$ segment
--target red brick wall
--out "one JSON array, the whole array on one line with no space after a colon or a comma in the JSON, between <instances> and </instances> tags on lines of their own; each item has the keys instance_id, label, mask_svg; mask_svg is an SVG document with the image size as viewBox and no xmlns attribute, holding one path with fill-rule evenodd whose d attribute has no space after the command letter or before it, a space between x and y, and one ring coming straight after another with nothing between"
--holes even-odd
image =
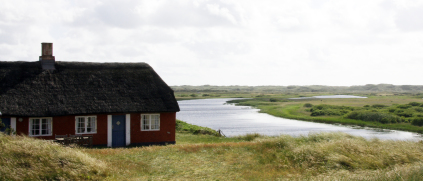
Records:
<instances>
[{"instance_id":1,"label":"red brick wall","mask_svg":"<svg viewBox=\"0 0 423 181\"><path fill-rule=\"evenodd\" d=\"M176 114L175 112L173 113L160 113L160 130L158 131L141 131L141 114L131 114L131 143L138 143L161 142L171 142L175 141L175 134L176 118Z\"/></svg>"},{"instance_id":2,"label":"red brick wall","mask_svg":"<svg viewBox=\"0 0 423 181\"><path fill-rule=\"evenodd\" d=\"M161 142L170 142L175 141L175 135L176 113L160 113L160 131L141 131L141 113L132 113L131 116L131 143L138 143ZM39 138L49 140L54 139L56 135L75 135L75 116L60 116L56 117L53 117L53 129L52 136L39 136L35 138ZM107 114L97 114L97 133L88 135L93 135L93 145L107 145ZM16 117L16 130L17 134L22 135L29 135L29 117ZM18 122L19 118L23 118L23 122ZM121 114L112 114L115 115L123 115Z\"/></svg>"}]
</instances>

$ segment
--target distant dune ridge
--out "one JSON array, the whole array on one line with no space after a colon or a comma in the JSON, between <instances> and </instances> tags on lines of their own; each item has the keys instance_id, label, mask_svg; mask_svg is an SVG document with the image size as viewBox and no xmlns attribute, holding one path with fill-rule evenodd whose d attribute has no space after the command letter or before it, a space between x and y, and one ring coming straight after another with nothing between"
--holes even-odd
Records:
<instances>
[{"instance_id":1,"label":"distant dune ridge","mask_svg":"<svg viewBox=\"0 0 423 181\"><path fill-rule=\"evenodd\" d=\"M189 85L173 86L170 87L176 92L194 92L198 91L211 92L237 92L278 92L282 93L303 92L321 92L344 93L368 93L379 92L402 93L414 93L423 92L423 85L403 85L381 84L366 84L368 85L348 86L328 86L320 85L298 86L294 85L288 86L244 86L240 85L226 86L217 86L211 85L191 86Z\"/></svg>"}]
</instances>

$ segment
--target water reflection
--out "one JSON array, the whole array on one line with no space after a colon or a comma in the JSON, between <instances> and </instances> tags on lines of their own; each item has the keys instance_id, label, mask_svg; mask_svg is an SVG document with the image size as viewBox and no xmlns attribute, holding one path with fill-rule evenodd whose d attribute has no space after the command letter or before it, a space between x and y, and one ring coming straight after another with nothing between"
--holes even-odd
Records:
<instances>
[{"instance_id":1,"label":"water reflection","mask_svg":"<svg viewBox=\"0 0 423 181\"><path fill-rule=\"evenodd\" d=\"M373 138L397 140L421 140L421 135L409 132L380 129L364 128L356 126L348 126L324 124L275 117L264 113L259 113L257 109L252 108L248 106L236 106L229 104L224 104L228 101L233 99L199 99L197 100L188 100L178 101L181 111L177 113L177 119L179 119L189 123L201 126L209 127L216 130L218 129L222 130L225 135L230 136L243 135L249 133L257 133L267 135L275 135L286 134L294 136L307 135L310 133L327 132L334 132L339 131L354 135L361 136L369 139Z\"/></svg>"}]
</instances>

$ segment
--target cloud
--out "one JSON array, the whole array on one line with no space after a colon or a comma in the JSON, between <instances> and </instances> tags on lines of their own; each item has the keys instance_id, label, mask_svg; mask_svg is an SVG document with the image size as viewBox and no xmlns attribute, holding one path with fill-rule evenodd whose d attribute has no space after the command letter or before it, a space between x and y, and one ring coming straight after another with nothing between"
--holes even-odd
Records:
<instances>
[{"instance_id":1,"label":"cloud","mask_svg":"<svg viewBox=\"0 0 423 181\"><path fill-rule=\"evenodd\" d=\"M422 60L423 42L423 23L415 18L423 15L419 10L423 8L423 1L380 0L372 1L360 0L352 1L264 0L259 2L251 0L158 0L154 1L142 0L115 0L87 1L77 0L33 1L16 0L3 2L0 8L0 60L23 60L34 61L38 59L41 42L53 42L56 60L67 61L121 62L145 62L150 64L169 85L197 84L232 85L303 85L318 84L341 85L356 85L372 83L421 84L417 79L410 78L418 75L412 72L423 66Z\"/></svg>"},{"instance_id":2,"label":"cloud","mask_svg":"<svg viewBox=\"0 0 423 181\"><path fill-rule=\"evenodd\" d=\"M423 5L420 6L404 9L398 12L397 18L395 21L396 25L397 23L398 28L404 31L419 31L423 30L423 23L422 19L423 15Z\"/></svg>"},{"instance_id":3,"label":"cloud","mask_svg":"<svg viewBox=\"0 0 423 181\"><path fill-rule=\"evenodd\" d=\"M129 28L135 28L145 23L143 18L138 7L142 5L142 1L128 0L116 1L110 0L108 1L103 1L99 4L91 5L93 7L87 8L83 8L80 15L75 18L72 24L86 27L93 26L104 26L108 27Z\"/></svg>"},{"instance_id":4,"label":"cloud","mask_svg":"<svg viewBox=\"0 0 423 181\"><path fill-rule=\"evenodd\" d=\"M157 8L155 12L148 16L148 20L149 19L148 23L156 26L169 27L203 27L226 26L233 26L237 25L242 21L241 17L234 6L230 4L215 0L211 1L168 1Z\"/></svg>"}]
</instances>

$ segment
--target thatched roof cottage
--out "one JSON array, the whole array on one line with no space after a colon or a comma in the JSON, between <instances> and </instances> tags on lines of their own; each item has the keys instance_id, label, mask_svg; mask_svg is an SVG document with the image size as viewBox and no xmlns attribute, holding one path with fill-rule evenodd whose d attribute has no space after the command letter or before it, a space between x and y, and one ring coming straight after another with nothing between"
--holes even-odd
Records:
<instances>
[{"instance_id":1,"label":"thatched roof cottage","mask_svg":"<svg viewBox=\"0 0 423 181\"><path fill-rule=\"evenodd\" d=\"M62 62L56 61L52 53L52 43L42 43L42 55L39 62L0 62L0 111L3 122L15 129L18 134L23 134L44 139L54 139L56 135L71 135L86 134L93 135L93 144L114 147L130 145L163 144L175 143L175 127L176 113L180 110L172 90L147 63L100 63Z\"/></svg>"}]
</instances>

